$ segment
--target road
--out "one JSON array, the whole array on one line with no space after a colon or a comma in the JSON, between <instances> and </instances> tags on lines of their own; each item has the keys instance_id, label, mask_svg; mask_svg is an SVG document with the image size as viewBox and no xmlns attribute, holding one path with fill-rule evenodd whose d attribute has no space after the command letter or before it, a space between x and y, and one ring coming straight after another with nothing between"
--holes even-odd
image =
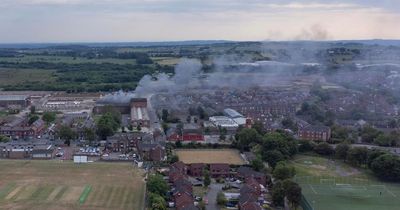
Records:
<instances>
[{"instance_id":1,"label":"road","mask_svg":"<svg viewBox=\"0 0 400 210\"><path fill-rule=\"evenodd\" d=\"M208 203L206 206L206 210L219 210L220 208L218 207L216 199L217 197L218 192L219 192L222 190L223 184L220 184L212 183L209 187L208 191L205 197L208 201Z\"/></svg>"}]
</instances>

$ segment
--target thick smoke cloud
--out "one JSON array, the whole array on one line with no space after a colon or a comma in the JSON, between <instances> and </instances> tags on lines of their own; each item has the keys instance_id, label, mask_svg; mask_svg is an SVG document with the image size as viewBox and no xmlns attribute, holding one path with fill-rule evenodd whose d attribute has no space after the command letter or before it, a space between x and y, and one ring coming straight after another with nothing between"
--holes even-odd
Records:
<instances>
[{"instance_id":1,"label":"thick smoke cloud","mask_svg":"<svg viewBox=\"0 0 400 210\"><path fill-rule=\"evenodd\" d=\"M316 24L307 29L302 29L301 33L296 36L295 39L296 40L304 40L321 41L325 40L332 39L331 35L329 34L327 30L320 25L318 24Z\"/></svg>"},{"instance_id":2,"label":"thick smoke cloud","mask_svg":"<svg viewBox=\"0 0 400 210\"><path fill-rule=\"evenodd\" d=\"M318 64L302 63L293 63L270 61L246 62L239 61L249 61L246 58L236 59L229 56L214 58L214 62L215 68L213 73L202 73L202 64L197 59L182 59L175 69L175 75L171 77L165 74L160 74L153 77L149 75L143 77L135 91L136 95L144 97L152 93L162 92L166 93L183 92L190 90L215 90L215 88L245 88L257 86L276 86L289 85L293 78L302 72L303 68L315 68Z\"/></svg>"},{"instance_id":3,"label":"thick smoke cloud","mask_svg":"<svg viewBox=\"0 0 400 210\"><path fill-rule=\"evenodd\" d=\"M112 93L109 94L105 96L98 100L98 103L108 104L112 103L117 104L126 104L130 103L130 99L136 96L135 95L133 92L125 92L121 90L120 91Z\"/></svg>"}]
</instances>

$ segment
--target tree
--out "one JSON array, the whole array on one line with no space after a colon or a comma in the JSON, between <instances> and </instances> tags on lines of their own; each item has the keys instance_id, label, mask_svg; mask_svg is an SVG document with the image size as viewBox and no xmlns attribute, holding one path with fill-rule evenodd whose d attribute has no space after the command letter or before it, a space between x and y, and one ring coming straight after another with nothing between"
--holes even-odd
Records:
<instances>
[{"instance_id":1,"label":"tree","mask_svg":"<svg viewBox=\"0 0 400 210\"><path fill-rule=\"evenodd\" d=\"M204 201L201 201L199 202L197 207L201 210L206 210L206 203L205 205Z\"/></svg>"},{"instance_id":2,"label":"tree","mask_svg":"<svg viewBox=\"0 0 400 210\"><path fill-rule=\"evenodd\" d=\"M382 134L382 132L370 126L365 126L361 131L361 138L363 142L371 143L372 142L381 134Z\"/></svg>"},{"instance_id":3,"label":"tree","mask_svg":"<svg viewBox=\"0 0 400 210\"><path fill-rule=\"evenodd\" d=\"M301 152L309 152L314 150L314 148L316 145L313 141L307 140L300 140L299 143L298 151Z\"/></svg>"},{"instance_id":4,"label":"tree","mask_svg":"<svg viewBox=\"0 0 400 210\"><path fill-rule=\"evenodd\" d=\"M89 141L89 142L93 142L96 138L96 135L94 130L90 128L85 128L84 131L84 135L85 139Z\"/></svg>"},{"instance_id":5,"label":"tree","mask_svg":"<svg viewBox=\"0 0 400 210\"><path fill-rule=\"evenodd\" d=\"M56 119L56 113L52 112L45 112L42 117L42 120L46 122L46 124L49 124L55 121Z\"/></svg>"},{"instance_id":6,"label":"tree","mask_svg":"<svg viewBox=\"0 0 400 210\"><path fill-rule=\"evenodd\" d=\"M36 113L36 107L32 105L30 108L30 114L32 114L32 115Z\"/></svg>"},{"instance_id":7,"label":"tree","mask_svg":"<svg viewBox=\"0 0 400 210\"><path fill-rule=\"evenodd\" d=\"M219 192L217 195L217 196L216 200L218 205L223 206L225 206L227 202L227 200L225 196L222 192Z\"/></svg>"},{"instance_id":8,"label":"tree","mask_svg":"<svg viewBox=\"0 0 400 210\"><path fill-rule=\"evenodd\" d=\"M179 140L175 142L175 146L178 148L181 148L183 146L181 141Z\"/></svg>"},{"instance_id":9,"label":"tree","mask_svg":"<svg viewBox=\"0 0 400 210\"><path fill-rule=\"evenodd\" d=\"M207 188L211 183L210 175L208 170L204 170L204 174L203 172L204 176L204 184Z\"/></svg>"},{"instance_id":10,"label":"tree","mask_svg":"<svg viewBox=\"0 0 400 210\"><path fill-rule=\"evenodd\" d=\"M166 201L165 200L162 196L155 193L151 193L150 191L149 196L149 206L151 209L152 210L165 210L167 209L166 205Z\"/></svg>"},{"instance_id":11,"label":"tree","mask_svg":"<svg viewBox=\"0 0 400 210\"><path fill-rule=\"evenodd\" d=\"M108 136L112 136L117 130L120 126L120 123L117 118L116 118L111 114L113 113L107 113L103 115L102 115L98 121L97 124L97 129L96 131L97 135L101 137L101 139L106 140Z\"/></svg>"},{"instance_id":12,"label":"tree","mask_svg":"<svg viewBox=\"0 0 400 210\"><path fill-rule=\"evenodd\" d=\"M169 129L169 125L165 122L163 122L162 125L163 130L166 135Z\"/></svg>"},{"instance_id":13,"label":"tree","mask_svg":"<svg viewBox=\"0 0 400 210\"><path fill-rule=\"evenodd\" d=\"M161 117L164 122L167 122L169 117L169 113L168 110L164 109L162 109L162 117Z\"/></svg>"},{"instance_id":14,"label":"tree","mask_svg":"<svg viewBox=\"0 0 400 210\"><path fill-rule=\"evenodd\" d=\"M199 116L199 118L203 120L206 119L207 116L204 110L200 105L198 108L197 106L197 112Z\"/></svg>"},{"instance_id":15,"label":"tree","mask_svg":"<svg viewBox=\"0 0 400 210\"><path fill-rule=\"evenodd\" d=\"M264 169L264 165L263 161L259 158L255 158L255 159L251 161L251 165L254 170L259 171L263 170Z\"/></svg>"},{"instance_id":16,"label":"tree","mask_svg":"<svg viewBox=\"0 0 400 210\"><path fill-rule=\"evenodd\" d=\"M290 118L286 118L284 119L283 119L281 123L284 128L291 129L292 131L296 131L297 130L297 126L295 122Z\"/></svg>"},{"instance_id":17,"label":"tree","mask_svg":"<svg viewBox=\"0 0 400 210\"><path fill-rule=\"evenodd\" d=\"M320 142L322 143L317 144L314 149L314 150L317 154L324 155L329 156L327 155L332 155L334 152L334 150L332 146L325 142Z\"/></svg>"},{"instance_id":18,"label":"tree","mask_svg":"<svg viewBox=\"0 0 400 210\"><path fill-rule=\"evenodd\" d=\"M348 149L349 151L350 147L349 145L345 143L340 143L342 144L338 144L335 149L335 157L338 159L344 160L345 161L347 157Z\"/></svg>"},{"instance_id":19,"label":"tree","mask_svg":"<svg viewBox=\"0 0 400 210\"><path fill-rule=\"evenodd\" d=\"M276 166L273 171L273 177L280 180L283 180L291 178L295 175L295 171L294 167L288 166L284 163L286 162L280 161Z\"/></svg>"},{"instance_id":20,"label":"tree","mask_svg":"<svg viewBox=\"0 0 400 210\"><path fill-rule=\"evenodd\" d=\"M251 127L255 129L260 135L263 135L264 133L264 128L263 124L259 121L255 121L253 125Z\"/></svg>"},{"instance_id":21,"label":"tree","mask_svg":"<svg viewBox=\"0 0 400 210\"><path fill-rule=\"evenodd\" d=\"M10 141L10 138L3 135L0 135L0 143L6 143Z\"/></svg>"},{"instance_id":22,"label":"tree","mask_svg":"<svg viewBox=\"0 0 400 210\"><path fill-rule=\"evenodd\" d=\"M299 205L301 201L302 191L301 187L296 183L288 179L283 181L283 189L284 187L286 197L293 207L294 207L296 210Z\"/></svg>"},{"instance_id":23,"label":"tree","mask_svg":"<svg viewBox=\"0 0 400 210\"><path fill-rule=\"evenodd\" d=\"M391 154L385 154L378 157L373 161L371 165L371 169L374 173L376 175L380 178L384 180L391 181L399 181L400 179L400 159L397 157Z\"/></svg>"},{"instance_id":24,"label":"tree","mask_svg":"<svg viewBox=\"0 0 400 210\"><path fill-rule=\"evenodd\" d=\"M170 164L172 164L179 161L179 156L175 155L172 155L170 160Z\"/></svg>"},{"instance_id":25,"label":"tree","mask_svg":"<svg viewBox=\"0 0 400 210\"><path fill-rule=\"evenodd\" d=\"M191 115L187 116L186 121L188 123L192 122L191 121L191 116L189 116Z\"/></svg>"},{"instance_id":26,"label":"tree","mask_svg":"<svg viewBox=\"0 0 400 210\"><path fill-rule=\"evenodd\" d=\"M263 152L262 154L263 156L263 160L267 162L272 168L274 168L278 162L285 160L285 158L282 154L282 153L276 150L272 150L272 151Z\"/></svg>"},{"instance_id":27,"label":"tree","mask_svg":"<svg viewBox=\"0 0 400 210\"><path fill-rule=\"evenodd\" d=\"M237 139L236 146L242 151L249 150L251 144L255 143L260 142L261 137L255 129L250 128L244 128L246 129L242 129L236 136L236 141Z\"/></svg>"},{"instance_id":28,"label":"tree","mask_svg":"<svg viewBox=\"0 0 400 210\"><path fill-rule=\"evenodd\" d=\"M374 144L381 146L396 146L398 144L399 140L399 136L397 132L394 131L389 134L386 134L382 133L377 136L373 141Z\"/></svg>"},{"instance_id":29,"label":"tree","mask_svg":"<svg viewBox=\"0 0 400 210\"><path fill-rule=\"evenodd\" d=\"M64 142L66 145L70 146L71 140L75 139L77 135L69 126L61 126L58 131L58 135L60 139L64 140Z\"/></svg>"},{"instance_id":30,"label":"tree","mask_svg":"<svg viewBox=\"0 0 400 210\"><path fill-rule=\"evenodd\" d=\"M368 153L368 149L365 147L356 147L349 149L349 150L347 154L347 159L350 163L354 165L358 165L359 166L367 163Z\"/></svg>"},{"instance_id":31,"label":"tree","mask_svg":"<svg viewBox=\"0 0 400 210\"><path fill-rule=\"evenodd\" d=\"M279 181L275 183L272 188L272 201L274 205L278 206L282 206L284 205L285 189L284 190L282 182Z\"/></svg>"},{"instance_id":32,"label":"tree","mask_svg":"<svg viewBox=\"0 0 400 210\"><path fill-rule=\"evenodd\" d=\"M148 177L147 184L147 188L149 192L154 193L163 197L164 198L166 198L167 194L169 188L167 183L163 178L161 175L157 174L153 175L151 175Z\"/></svg>"},{"instance_id":33,"label":"tree","mask_svg":"<svg viewBox=\"0 0 400 210\"><path fill-rule=\"evenodd\" d=\"M128 130L131 131L133 131L133 127L130 123L128 126Z\"/></svg>"},{"instance_id":34,"label":"tree","mask_svg":"<svg viewBox=\"0 0 400 210\"><path fill-rule=\"evenodd\" d=\"M31 125L40 118L39 117L38 115L32 115L30 116L28 121L29 125Z\"/></svg>"},{"instance_id":35,"label":"tree","mask_svg":"<svg viewBox=\"0 0 400 210\"><path fill-rule=\"evenodd\" d=\"M272 150L277 150L283 154L285 158L288 158L292 156L297 153L298 149L298 145L297 144L292 137L283 132L273 132L265 135L264 135L262 143L264 152L265 151Z\"/></svg>"},{"instance_id":36,"label":"tree","mask_svg":"<svg viewBox=\"0 0 400 210\"><path fill-rule=\"evenodd\" d=\"M136 128L138 132L139 130L139 133L142 129L141 125L139 123Z\"/></svg>"},{"instance_id":37,"label":"tree","mask_svg":"<svg viewBox=\"0 0 400 210\"><path fill-rule=\"evenodd\" d=\"M368 168L371 168L372 162L377 158L382 155L387 154L387 152L377 149L371 149L373 150L368 150L367 159L367 164Z\"/></svg>"}]
</instances>

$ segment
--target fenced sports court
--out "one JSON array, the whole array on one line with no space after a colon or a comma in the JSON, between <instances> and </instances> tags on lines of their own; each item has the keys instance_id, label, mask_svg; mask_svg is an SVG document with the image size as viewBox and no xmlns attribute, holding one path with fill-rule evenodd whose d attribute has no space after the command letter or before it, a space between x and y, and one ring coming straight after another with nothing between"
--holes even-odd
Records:
<instances>
[{"instance_id":1,"label":"fenced sports court","mask_svg":"<svg viewBox=\"0 0 400 210\"><path fill-rule=\"evenodd\" d=\"M301 185L304 198L303 204L308 205L307 209L322 210L335 210L340 209L347 210L345 209L354 210L374 210L378 209L387 210L398 210L400 205L400 184L385 183L365 178L341 177L316 177L308 176L306 177L296 177L295 181Z\"/></svg>"}]
</instances>

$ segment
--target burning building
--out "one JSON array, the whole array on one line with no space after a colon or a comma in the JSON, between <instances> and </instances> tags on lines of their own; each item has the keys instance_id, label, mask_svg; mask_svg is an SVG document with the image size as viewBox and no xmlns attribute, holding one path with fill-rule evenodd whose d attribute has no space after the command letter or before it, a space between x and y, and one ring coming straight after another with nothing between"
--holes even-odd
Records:
<instances>
[{"instance_id":1,"label":"burning building","mask_svg":"<svg viewBox=\"0 0 400 210\"><path fill-rule=\"evenodd\" d=\"M145 98L132 98L131 101L131 121L133 126L150 127L150 122L147 107L147 99Z\"/></svg>"}]
</instances>

